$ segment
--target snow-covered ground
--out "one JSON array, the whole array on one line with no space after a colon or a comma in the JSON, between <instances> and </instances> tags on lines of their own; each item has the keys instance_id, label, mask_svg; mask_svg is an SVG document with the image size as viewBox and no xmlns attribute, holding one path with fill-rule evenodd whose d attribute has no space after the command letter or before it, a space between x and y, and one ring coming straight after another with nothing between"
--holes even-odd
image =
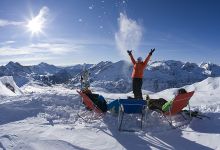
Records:
<instances>
[{"instance_id":1,"label":"snow-covered ground","mask_svg":"<svg viewBox=\"0 0 220 150\"><path fill-rule=\"evenodd\" d=\"M108 112L105 116L96 116L85 110L80 101L81 99L74 89L68 89L61 85L57 86L41 86L34 83L30 83L22 87L23 94L4 96L0 96L0 149L7 150L15 149L36 150L42 150L46 149L57 150L75 150L91 149L95 150L104 149L114 150L121 149L137 150L150 149L191 149L195 150L206 149L220 149L220 100L219 96L220 90L220 78L208 78L201 82L186 86L187 91L195 90L195 94L190 101L192 108L200 111L212 119L193 119L190 124L179 129L170 129L167 124L163 124L155 113L148 114L142 131L139 129L137 116L131 116L125 120L125 124L137 130L137 132L119 132L117 128L118 124L117 116ZM145 91L142 93L147 94L152 98L157 98L162 97L166 99L172 99L177 89L169 89L156 93L152 93ZM92 88L95 92L103 95L108 101L119 98L125 98L133 93L119 94L109 93L100 88ZM86 121L79 117L78 114L86 119Z\"/></svg>"}]
</instances>

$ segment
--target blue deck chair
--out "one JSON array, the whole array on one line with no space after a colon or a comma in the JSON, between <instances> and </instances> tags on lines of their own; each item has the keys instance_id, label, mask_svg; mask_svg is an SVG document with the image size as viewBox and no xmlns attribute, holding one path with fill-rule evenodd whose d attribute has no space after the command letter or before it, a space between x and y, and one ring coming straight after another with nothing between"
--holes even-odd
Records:
<instances>
[{"instance_id":1,"label":"blue deck chair","mask_svg":"<svg viewBox=\"0 0 220 150\"><path fill-rule=\"evenodd\" d=\"M145 112L146 105L147 107L147 102L145 100L129 99L118 99L119 107L119 113L118 117L119 125L118 127L119 131L123 131L122 126L123 122L124 114L140 114L141 116L141 128L142 130L142 125L144 116L146 111ZM128 129L127 131L129 131Z\"/></svg>"}]
</instances>

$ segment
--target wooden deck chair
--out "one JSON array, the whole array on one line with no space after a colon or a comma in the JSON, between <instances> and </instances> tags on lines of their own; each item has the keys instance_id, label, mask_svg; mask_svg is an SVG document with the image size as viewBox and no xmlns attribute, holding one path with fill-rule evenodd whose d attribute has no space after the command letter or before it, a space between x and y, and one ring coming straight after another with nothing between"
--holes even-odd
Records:
<instances>
[{"instance_id":1,"label":"wooden deck chair","mask_svg":"<svg viewBox=\"0 0 220 150\"><path fill-rule=\"evenodd\" d=\"M122 129L123 119L124 118L124 114L140 114L141 116L141 128L142 130L142 125L144 116L146 111L145 112L146 105L147 107L147 102L144 100L128 99L118 99L119 105L119 113L118 117L119 125L118 127L119 131L131 131L133 130L128 130Z\"/></svg>"},{"instance_id":2,"label":"wooden deck chair","mask_svg":"<svg viewBox=\"0 0 220 150\"><path fill-rule=\"evenodd\" d=\"M190 98L193 96L194 92L193 90L192 92L190 92L182 94L178 94L174 99L170 108L169 107L169 111L165 112L161 112L165 118L166 118L170 125L174 127L172 123L172 116L179 114L181 114L183 109L184 108L188 106L189 112L190 112L189 116L190 114L190 120L191 118L191 114L189 102ZM169 119L167 117L168 115Z\"/></svg>"}]
</instances>

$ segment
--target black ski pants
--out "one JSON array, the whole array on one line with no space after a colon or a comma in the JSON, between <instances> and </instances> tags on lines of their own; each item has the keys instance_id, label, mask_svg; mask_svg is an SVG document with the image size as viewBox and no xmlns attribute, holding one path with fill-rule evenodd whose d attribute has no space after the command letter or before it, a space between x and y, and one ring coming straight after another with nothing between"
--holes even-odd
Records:
<instances>
[{"instance_id":1,"label":"black ski pants","mask_svg":"<svg viewBox=\"0 0 220 150\"><path fill-rule=\"evenodd\" d=\"M143 99L142 94L142 89L141 91L143 82L142 78L133 78L133 88L134 98L139 99Z\"/></svg>"}]
</instances>

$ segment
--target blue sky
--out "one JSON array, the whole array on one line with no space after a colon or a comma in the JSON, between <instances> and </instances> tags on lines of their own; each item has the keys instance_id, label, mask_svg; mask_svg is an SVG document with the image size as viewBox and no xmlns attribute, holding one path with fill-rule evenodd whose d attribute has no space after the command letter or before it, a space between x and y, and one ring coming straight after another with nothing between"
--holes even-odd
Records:
<instances>
[{"instance_id":1,"label":"blue sky","mask_svg":"<svg viewBox=\"0 0 220 150\"><path fill-rule=\"evenodd\" d=\"M45 62L58 65L71 65L81 63L96 63L102 61L111 61L115 62L123 59L128 60L126 49L133 49L135 57L141 56L145 57L151 48L157 48L151 61L160 60L170 60L168 59L199 63L203 61L220 64L220 21L219 17L220 11L220 2L216 0L121 0L27 0L0 0L0 65L4 65L11 61L16 61L26 65L37 64L41 62ZM36 19L37 17L41 24L40 28L36 28L35 23L29 25L31 20Z\"/></svg>"}]
</instances>

